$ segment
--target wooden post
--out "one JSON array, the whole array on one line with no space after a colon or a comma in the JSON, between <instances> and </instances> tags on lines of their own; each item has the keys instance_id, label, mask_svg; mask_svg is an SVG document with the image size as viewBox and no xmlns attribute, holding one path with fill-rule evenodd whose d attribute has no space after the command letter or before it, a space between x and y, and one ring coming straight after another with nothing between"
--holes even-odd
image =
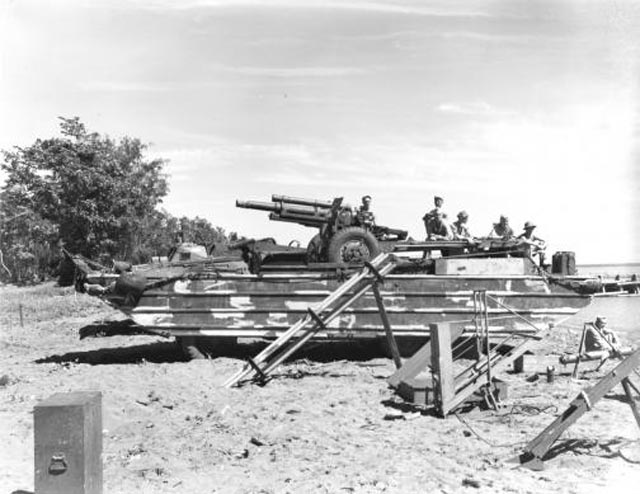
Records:
<instances>
[{"instance_id":1,"label":"wooden post","mask_svg":"<svg viewBox=\"0 0 640 494\"><path fill-rule=\"evenodd\" d=\"M522 373L524 370L524 355L522 355L515 360L513 364L513 369L514 373Z\"/></svg>"},{"instance_id":2,"label":"wooden post","mask_svg":"<svg viewBox=\"0 0 640 494\"><path fill-rule=\"evenodd\" d=\"M23 308L23 307L22 303L19 303L19 309L20 327L22 328L24 327Z\"/></svg>"},{"instance_id":3,"label":"wooden post","mask_svg":"<svg viewBox=\"0 0 640 494\"><path fill-rule=\"evenodd\" d=\"M430 328L432 357L432 367L434 386L434 394L437 410L441 417L445 417L451 410L451 403L455 395L452 353L451 338L451 332L448 324L442 323L440 324L430 324Z\"/></svg>"},{"instance_id":4,"label":"wooden post","mask_svg":"<svg viewBox=\"0 0 640 494\"><path fill-rule=\"evenodd\" d=\"M372 290L377 303L380 315L385 331L387 344L393 358L396 369L400 369L402 366L402 361L398 347L390 325L388 317L377 283L373 282L372 285Z\"/></svg>"},{"instance_id":5,"label":"wooden post","mask_svg":"<svg viewBox=\"0 0 640 494\"><path fill-rule=\"evenodd\" d=\"M640 411L639 411L632 392L632 386L635 388L628 377L625 377L621 382L624 389L626 395L629 401L630 406L635 419L640 428Z\"/></svg>"},{"instance_id":6,"label":"wooden post","mask_svg":"<svg viewBox=\"0 0 640 494\"><path fill-rule=\"evenodd\" d=\"M578 353L575 365L572 374L572 378L576 378L578 370L578 367L580 363L581 359L581 355L583 351L585 343L587 330L587 326L586 323L583 327L583 331L581 336L581 340L579 346Z\"/></svg>"}]
</instances>

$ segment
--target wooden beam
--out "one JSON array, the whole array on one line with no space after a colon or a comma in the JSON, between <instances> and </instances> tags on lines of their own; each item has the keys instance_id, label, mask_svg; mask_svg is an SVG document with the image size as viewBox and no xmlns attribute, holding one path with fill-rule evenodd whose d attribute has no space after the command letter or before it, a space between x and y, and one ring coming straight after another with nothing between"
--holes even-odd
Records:
<instances>
[{"instance_id":1,"label":"wooden beam","mask_svg":"<svg viewBox=\"0 0 640 494\"><path fill-rule=\"evenodd\" d=\"M378 284L374 282L372 285L372 290L377 303L381 319L385 330L387 345L391 353L396 369L400 369L402 366L402 361L396 340L393 334L383 300L379 291Z\"/></svg>"},{"instance_id":2,"label":"wooden beam","mask_svg":"<svg viewBox=\"0 0 640 494\"><path fill-rule=\"evenodd\" d=\"M630 406L635 419L640 428L640 412L634 398L632 390L632 386L635 388L628 377L625 377L621 382L624 389L626 395L629 401Z\"/></svg>"},{"instance_id":3,"label":"wooden beam","mask_svg":"<svg viewBox=\"0 0 640 494\"><path fill-rule=\"evenodd\" d=\"M640 365L640 348L624 360L591 388L583 391L572 401L567 409L549 425L546 429L525 446L523 454L519 457L520 462L526 464L530 462L534 465L538 466L541 460L561 434L589 410L616 385L624 379Z\"/></svg>"},{"instance_id":4,"label":"wooden beam","mask_svg":"<svg viewBox=\"0 0 640 494\"><path fill-rule=\"evenodd\" d=\"M434 395L437 412L441 417L445 417L452 409L451 404L455 397L455 391L452 354L451 335L449 324L443 323L439 324L430 324L432 359L432 368L434 384Z\"/></svg>"},{"instance_id":5,"label":"wooden beam","mask_svg":"<svg viewBox=\"0 0 640 494\"><path fill-rule=\"evenodd\" d=\"M427 341L411 358L405 360L402 367L399 369L387 379L387 383L394 388L399 386L402 381L406 381L415 377L431 365L431 341ZM463 328L458 325L450 326L451 337L451 341L454 342L463 334Z\"/></svg>"},{"instance_id":6,"label":"wooden beam","mask_svg":"<svg viewBox=\"0 0 640 494\"><path fill-rule=\"evenodd\" d=\"M587 327L586 323L583 327L583 331L582 333L578 351L578 355L576 359L574 368L572 372L572 378L576 378L578 370L579 365L582 358L582 354L584 349L586 339Z\"/></svg>"}]
</instances>

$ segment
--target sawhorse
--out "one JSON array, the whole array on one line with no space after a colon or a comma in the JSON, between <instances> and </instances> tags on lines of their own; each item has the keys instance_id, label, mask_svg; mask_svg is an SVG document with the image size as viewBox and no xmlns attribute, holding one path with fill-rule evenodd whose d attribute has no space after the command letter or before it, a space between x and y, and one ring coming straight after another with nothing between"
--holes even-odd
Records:
<instances>
[{"instance_id":1,"label":"sawhorse","mask_svg":"<svg viewBox=\"0 0 640 494\"><path fill-rule=\"evenodd\" d=\"M580 392L565 411L557 418L541 433L526 446L523 452L517 459L520 463L534 470L540 470L544 468L542 460L553 444L561 434L587 412L616 385L621 383L638 426L640 427L640 412L633 396L633 391L640 396L640 390L629 380L629 375L640 366L640 348L624 360L591 388Z\"/></svg>"}]
</instances>

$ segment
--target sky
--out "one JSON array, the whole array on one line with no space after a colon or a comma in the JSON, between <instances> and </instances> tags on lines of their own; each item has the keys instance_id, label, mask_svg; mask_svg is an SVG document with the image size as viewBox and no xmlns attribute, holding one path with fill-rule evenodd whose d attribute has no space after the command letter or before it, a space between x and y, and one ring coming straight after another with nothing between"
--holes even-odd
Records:
<instances>
[{"instance_id":1,"label":"sky","mask_svg":"<svg viewBox=\"0 0 640 494\"><path fill-rule=\"evenodd\" d=\"M415 239L424 239L423 214L433 207L433 195L442 195L451 220L462 208L469 213L471 233L485 236L503 213L518 232L526 220L539 225L535 233L549 242L549 251L575 250L578 263L640 262L640 2L567 0L383 0L359 1L101 0L21 1L0 0L0 149L32 144L36 139L58 136L58 116L79 116L89 129L115 137L135 136L150 144L148 156L166 159L171 189L162 206L174 215L201 216L226 229L252 237L307 241L315 231L301 226L268 221L267 213L235 208L235 199L269 200L273 193L329 200L337 196L356 206L362 195L371 194L378 224L407 229Z\"/></svg>"}]
</instances>

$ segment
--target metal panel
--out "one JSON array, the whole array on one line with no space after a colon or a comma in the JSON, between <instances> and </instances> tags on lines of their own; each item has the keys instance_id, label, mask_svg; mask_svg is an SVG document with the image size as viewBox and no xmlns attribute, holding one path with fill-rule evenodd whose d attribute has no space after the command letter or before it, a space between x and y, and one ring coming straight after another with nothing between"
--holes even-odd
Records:
<instances>
[{"instance_id":1,"label":"metal panel","mask_svg":"<svg viewBox=\"0 0 640 494\"><path fill-rule=\"evenodd\" d=\"M55 394L34 406L35 489L35 494L102 494L102 412L100 392L72 392Z\"/></svg>"}]
</instances>

